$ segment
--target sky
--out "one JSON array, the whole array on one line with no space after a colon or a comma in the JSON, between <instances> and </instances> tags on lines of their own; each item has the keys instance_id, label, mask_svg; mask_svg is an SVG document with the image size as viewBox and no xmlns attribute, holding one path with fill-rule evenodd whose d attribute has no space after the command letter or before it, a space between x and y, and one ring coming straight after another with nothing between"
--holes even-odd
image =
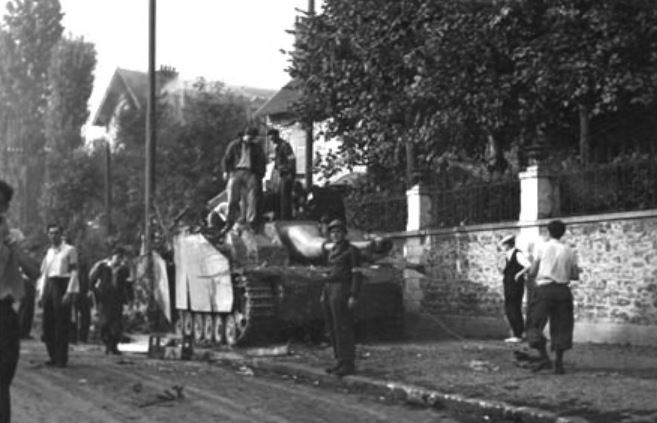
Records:
<instances>
[{"instance_id":1,"label":"sky","mask_svg":"<svg viewBox=\"0 0 657 423\"><path fill-rule=\"evenodd\" d=\"M290 50L294 37L284 31L291 29L298 13L295 8L306 10L309 0L158 0L157 5L157 32L156 67L163 65L176 67L183 79L193 79L200 76L213 80L220 80L230 85L247 86L277 90L287 82L289 77L285 71L288 65L286 56L279 49ZM115 69L119 67L146 72L148 64L148 0L60 0L64 15L63 23L65 31L94 43L97 51L97 63L94 88L90 101L90 111L93 116ZM315 1L317 11L321 9L322 1Z\"/></svg>"}]
</instances>

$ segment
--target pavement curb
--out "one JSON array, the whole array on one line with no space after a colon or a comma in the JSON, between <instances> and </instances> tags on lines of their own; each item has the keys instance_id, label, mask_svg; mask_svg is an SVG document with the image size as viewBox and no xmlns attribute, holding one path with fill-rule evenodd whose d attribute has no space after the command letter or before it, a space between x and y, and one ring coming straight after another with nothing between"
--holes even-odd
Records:
<instances>
[{"instance_id":1,"label":"pavement curb","mask_svg":"<svg viewBox=\"0 0 657 423\"><path fill-rule=\"evenodd\" d=\"M233 351L226 353L208 350L203 352L197 350L197 355L203 359L231 366L247 366L258 372L286 376L295 380L308 382L314 385L346 389L397 402L441 410L447 410L464 416L481 415L485 421L505 421L517 423L589 423L589 421L580 417L569 417L559 416L552 412L531 407L516 406L503 402L471 398L455 394L448 394L432 389L391 381L382 380L360 375L356 375L339 378L327 374L322 370L302 364L278 361L274 358L262 358L250 357Z\"/></svg>"}]
</instances>

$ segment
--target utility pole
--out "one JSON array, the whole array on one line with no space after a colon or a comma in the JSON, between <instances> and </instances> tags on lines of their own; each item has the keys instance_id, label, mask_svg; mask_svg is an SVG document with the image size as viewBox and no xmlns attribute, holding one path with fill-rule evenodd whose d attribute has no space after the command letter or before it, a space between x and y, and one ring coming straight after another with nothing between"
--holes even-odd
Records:
<instances>
[{"instance_id":1,"label":"utility pole","mask_svg":"<svg viewBox=\"0 0 657 423\"><path fill-rule=\"evenodd\" d=\"M149 323L154 330L156 310L154 291L155 285L153 267L151 214L155 182L156 121L156 80L155 65L156 43L156 0L149 0L149 44L148 77L148 86L149 90L147 104L145 162L145 209L144 246L146 257L146 277L148 281L150 290L149 307L150 314Z\"/></svg>"},{"instance_id":2,"label":"utility pole","mask_svg":"<svg viewBox=\"0 0 657 423\"><path fill-rule=\"evenodd\" d=\"M306 148L305 163L305 182L306 190L310 190L313 184L313 154L314 156L313 147L313 142L314 138L313 129L313 124L312 120L308 120L310 121L305 122L306 128L306 137L305 144ZM308 0L308 14L311 18L315 13L315 0Z\"/></svg>"},{"instance_id":3,"label":"utility pole","mask_svg":"<svg viewBox=\"0 0 657 423\"><path fill-rule=\"evenodd\" d=\"M112 233L112 194L111 190L112 186L111 159L111 148L109 140L105 139L105 196L106 230L106 234L108 238Z\"/></svg>"}]
</instances>

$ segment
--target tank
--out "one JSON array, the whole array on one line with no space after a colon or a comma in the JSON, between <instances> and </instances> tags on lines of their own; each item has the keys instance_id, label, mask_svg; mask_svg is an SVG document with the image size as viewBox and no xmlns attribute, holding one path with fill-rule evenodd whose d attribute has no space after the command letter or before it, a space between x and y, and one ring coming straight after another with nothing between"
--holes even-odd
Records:
<instances>
[{"instance_id":1,"label":"tank","mask_svg":"<svg viewBox=\"0 0 657 423\"><path fill-rule=\"evenodd\" d=\"M328 240L321 224L314 220L268 222L258 234L248 230L235 230L220 238L213 237L211 232L180 228L174 238L174 258L176 269L175 307L178 314L176 329L180 334L192 336L196 343L237 345L258 344L278 340L292 332L320 339L324 328L322 308L319 300L327 269L323 265L323 249ZM356 311L357 333L361 337L376 337L395 338L402 336L404 315L401 272L382 260L388 255L392 245L390 241L378 236L366 235L351 229L347 238L361 251L362 265L356 270L362 277L361 297Z\"/></svg>"}]
</instances>

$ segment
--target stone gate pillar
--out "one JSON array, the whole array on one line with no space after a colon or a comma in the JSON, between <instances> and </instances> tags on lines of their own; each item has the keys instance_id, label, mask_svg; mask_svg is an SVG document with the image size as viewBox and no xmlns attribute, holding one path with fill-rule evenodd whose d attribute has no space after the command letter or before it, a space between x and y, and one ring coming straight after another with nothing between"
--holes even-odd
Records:
<instances>
[{"instance_id":1,"label":"stone gate pillar","mask_svg":"<svg viewBox=\"0 0 657 423\"><path fill-rule=\"evenodd\" d=\"M527 167L525 171L519 173L521 195L519 220L520 226L520 232L518 238L518 246L525 251L532 253L532 246L540 242L540 230L536 224L537 220L560 216L560 198L558 181L541 160L532 160L531 165Z\"/></svg>"},{"instance_id":2,"label":"stone gate pillar","mask_svg":"<svg viewBox=\"0 0 657 423\"><path fill-rule=\"evenodd\" d=\"M428 237L422 234L406 237L403 251L406 267L403 272L404 282L404 305L407 313L420 313L423 295L422 286L425 276L413 268L414 266L421 267L425 259ZM432 206L429 190L420 182L407 190L407 232L416 232L430 227L432 220Z\"/></svg>"},{"instance_id":3,"label":"stone gate pillar","mask_svg":"<svg viewBox=\"0 0 657 423\"><path fill-rule=\"evenodd\" d=\"M407 190L406 194L407 196L407 231L416 231L428 228L431 222L431 199L427 188L422 183L418 183Z\"/></svg>"}]
</instances>

